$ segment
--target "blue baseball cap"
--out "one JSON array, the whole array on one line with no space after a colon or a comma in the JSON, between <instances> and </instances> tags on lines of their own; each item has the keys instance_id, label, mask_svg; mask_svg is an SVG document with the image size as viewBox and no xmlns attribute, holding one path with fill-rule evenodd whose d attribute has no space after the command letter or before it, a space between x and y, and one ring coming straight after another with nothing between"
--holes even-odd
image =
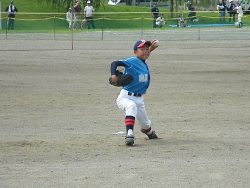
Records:
<instances>
[{"instance_id":1,"label":"blue baseball cap","mask_svg":"<svg viewBox=\"0 0 250 188\"><path fill-rule=\"evenodd\" d=\"M139 40L141 41L137 41L134 46L134 51L138 49L136 48L141 48L142 47L146 44L150 46L153 44L149 41L143 40Z\"/></svg>"}]
</instances>

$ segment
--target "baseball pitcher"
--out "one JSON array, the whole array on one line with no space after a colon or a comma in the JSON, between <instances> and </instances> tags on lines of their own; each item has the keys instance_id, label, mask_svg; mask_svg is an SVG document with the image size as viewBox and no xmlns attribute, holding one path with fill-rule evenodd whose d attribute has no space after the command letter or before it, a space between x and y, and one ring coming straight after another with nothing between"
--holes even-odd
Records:
<instances>
[{"instance_id":1,"label":"baseball pitcher","mask_svg":"<svg viewBox=\"0 0 250 188\"><path fill-rule=\"evenodd\" d=\"M144 100L144 96L150 84L150 72L146 60L150 55L150 53L158 47L159 41L156 40L150 41L141 40L136 42L133 49L134 51L135 57L131 57L126 59L122 59L111 63L111 76L109 79L109 84L116 86L121 86L122 88L118 97L116 101L118 106L121 110L125 111L125 120L126 132L125 143L128 147L134 144L134 129L135 119L137 119L139 126L140 124L141 132L147 135L149 139L157 139L158 137L155 132L151 128L151 122L148 117L145 108ZM124 67L124 72L121 72L116 69L120 66Z\"/></svg>"}]
</instances>

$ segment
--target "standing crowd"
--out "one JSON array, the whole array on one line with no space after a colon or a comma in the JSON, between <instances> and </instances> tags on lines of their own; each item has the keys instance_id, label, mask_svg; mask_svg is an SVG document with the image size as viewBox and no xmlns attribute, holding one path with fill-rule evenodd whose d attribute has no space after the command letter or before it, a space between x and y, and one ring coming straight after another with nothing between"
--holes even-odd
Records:
<instances>
[{"instance_id":1,"label":"standing crowd","mask_svg":"<svg viewBox=\"0 0 250 188\"><path fill-rule=\"evenodd\" d=\"M80 29L86 26L89 30L92 26L92 29L95 29L94 18L94 9L90 1L87 1L87 4L84 9L82 14L82 10L80 2L80 0L76 0L76 2L74 6L73 7L73 11L71 8L67 8L66 19L67 23L69 24L69 28L78 29ZM82 16L83 14L84 19L82 21Z\"/></svg>"},{"instance_id":2,"label":"standing crowd","mask_svg":"<svg viewBox=\"0 0 250 188\"><path fill-rule=\"evenodd\" d=\"M86 26L89 30L90 28L94 29L96 28L94 22L94 8L89 0L87 1L87 5L85 6L82 14L81 1L80 0L76 0L75 5L71 8L67 7L66 19L69 28L76 29L80 29ZM229 23L234 23L238 28L243 26L242 20L243 14L243 10L240 1L236 6L233 1L234 0L229 0L229 4L226 4L225 0L218 0L217 9L220 13L220 17L219 22L221 23L225 23L226 13L227 11L229 14ZM153 3L153 7L151 8L152 20L152 28L162 28L166 23L164 19L163 14L160 14L157 5L157 3ZM5 10L7 13L8 18L7 25L7 30L14 30L14 25L15 15L18 10L14 5L12 0L11 0L9 6L6 7ZM198 22L200 20L196 16L195 8L191 6L190 10L191 10L188 16L190 21L194 21ZM177 22L177 27L183 27L187 26L187 21L183 17L181 14ZM237 22L235 21L235 17L236 13L238 18ZM83 15L84 19L82 21L82 16Z\"/></svg>"},{"instance_id":3,"label":"standing crowd","mask_svg":"<svg viewBox=\"0 0 250 188\"><path fill-rule=\"evenodd\" d=\"M153 19L152 23L152 27L154 28L158 28L157 27L161 28L165 25L165 21L163 15L164 14L159 14L159 10L157 6L157 3L153 3L153 6L151 10L152 16L152 21Z\"/></svg>"},{"instance_id":4,"label":"standing crowd","mask_svg":"<svg viewBox=\"0 0 250 188\"><path fill-rule=\"evenodd\" d=\"M235 23L236 26L238 27L242 27L243 25L242 20L243 14L243 10L239 1L237 5L232 1L234 0L229 0L229 4L226 4L225 0L219 0L217 4L217 10L219 10L220 16L219 22L221 23L225 23L226 13L227 11L229 15L229 23ZM236 15L236 13L238 15L238 19L236 23L235 16Z\"/></svg>"}]
</instances>

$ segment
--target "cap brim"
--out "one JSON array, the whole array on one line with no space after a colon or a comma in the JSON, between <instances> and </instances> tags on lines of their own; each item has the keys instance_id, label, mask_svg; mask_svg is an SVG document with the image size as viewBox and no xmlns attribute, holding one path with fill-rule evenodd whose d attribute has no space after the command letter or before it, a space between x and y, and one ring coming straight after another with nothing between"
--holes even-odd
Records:
<instances>
[{"instance_id":1,"label":"cap brim","mask_svg":"<svg viewBox=\"0 0 250 188\"><path fill-rule=\"evenodd\" d=\"M140 48L147 44L149 46L153 45L152 44L150 41L146 41L142 43L137 46L137 48Z\"/></svg>"}]
</instances>

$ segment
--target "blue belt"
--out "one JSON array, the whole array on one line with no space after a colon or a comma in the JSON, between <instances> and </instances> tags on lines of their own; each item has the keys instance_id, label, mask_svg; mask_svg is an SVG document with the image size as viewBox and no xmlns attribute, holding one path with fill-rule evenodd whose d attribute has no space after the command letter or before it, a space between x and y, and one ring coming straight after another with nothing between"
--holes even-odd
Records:
<instances>
[{"instance_id":1,"label":"blue belt","mask_svg":"<svg viewBox=\"0 0 250 188\"><path fill-rule=\"evenodd\" d=\"M141 97L142 95L143 94L129 92L128 93L129 96Z\"/></svg>"}]
</instances>

